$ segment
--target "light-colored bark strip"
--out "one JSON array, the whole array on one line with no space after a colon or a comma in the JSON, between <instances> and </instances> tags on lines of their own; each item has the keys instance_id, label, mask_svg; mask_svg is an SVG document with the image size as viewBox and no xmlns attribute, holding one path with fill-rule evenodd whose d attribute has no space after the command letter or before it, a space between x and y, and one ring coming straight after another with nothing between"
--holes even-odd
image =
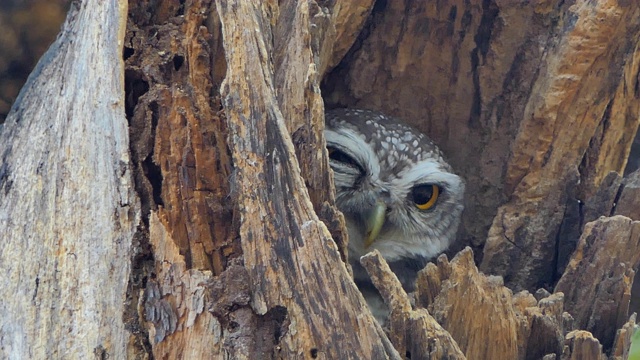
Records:
<instances>
[{"instance_id":1,"label":"light-colored bark strip","mask_svg":"<svg viewBox=\"0 0 640 360\"><path fill-rule=\"evenodd\" d=\"M123 359L128 338L122 319L129 273L130 244L138 222L139 204L134 192L129 167L129 147L127 121L125 117L122 51L128 4L122 0L88 0L73 3L61 35L43 57L19 96L0 136L0 281L3 297L0 303L0 357L15 359L76 359L100 358Z\"/></svg>"}]
</instances>

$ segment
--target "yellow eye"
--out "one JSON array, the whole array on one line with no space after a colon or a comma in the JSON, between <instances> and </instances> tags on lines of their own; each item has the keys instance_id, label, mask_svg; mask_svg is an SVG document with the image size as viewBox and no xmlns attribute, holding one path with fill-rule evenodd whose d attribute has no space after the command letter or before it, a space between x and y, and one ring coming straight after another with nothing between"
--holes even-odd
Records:
<instances>
[{"instance_id":1,"label":"yellow eye","mask_svg":"<svg viewBox=\"0 0 640 360\"><path fill-rule=\"evenodd\" d=\"M417 208L421 210L427 210L434 206L440 193L440 189L437 185L429 184L421 184L413 187L411 194L412 200Z\"/></svg>"}]
</instances>

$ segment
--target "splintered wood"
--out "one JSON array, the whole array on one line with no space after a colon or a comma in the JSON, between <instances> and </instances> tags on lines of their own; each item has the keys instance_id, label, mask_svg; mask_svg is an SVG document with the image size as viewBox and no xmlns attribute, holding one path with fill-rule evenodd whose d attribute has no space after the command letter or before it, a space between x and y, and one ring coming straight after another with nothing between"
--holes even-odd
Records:
<instances>
[{"instance_id":1,"label":"splintered wood","mask_svg":"<svg viewBox=\"0 0 640 360\"><path fill-rule=\"evenodd\" d=\"M469 359L492 359L501 354L502 358L516 358L518 353L517 338L518 324L515 311L513 310L511 291L504 287L501 278L481 275L474 264L471 250L467 249L460 253L449 263L444 256L438 260L438 272L432 269L436 266L431 264L419 274L417 282L417 305L427 308L437 321L454 337ZM430 283L441 283L437 293L422 293L435 289ZM486 338L487 334L500 334L489 343ZM423 300L433 299L431 303ZM478 319L486 319L489 321L478 321Z\"/></svg>"},{"instance_id":2,"label":"splintered wood","mask_svg":"<svg viewBox=\"0 0 640 360\"><path fill-rule=\"evenodd\" d=\"M555 293L544 292L511 294L497 278L485 278L463 253L450 263L442 259L423 270L415 298L446 329L469 358L524 359L587 357L599 360L603 353L623 357L629 330L616 331L627 321L630 285L640 252L636 235L639 216L638 173L621 179L629 150L640 123L640 3L614 0L584 1L565 2L377 2L366 28L343 60L324 80L323 94L328 105L370 108L401 117L433 138L466 181L465 208L459 240L452 253L469 244L484 252L475 258L482 273L500 275L512 291L548 289L561 280ZM571 330L590 330L567 337ZM630 219L613 218L597 219L622 214ZM496 343L497 352L486 348Z\"/></svg>"},{"instance_id":3,"label":"splintered wood","mask_svg":"<svg viewBox=\"0 0 640 360\"><path fill-rule=\"evenodd\" d=\"M537 79L532 84L532 96L526 101L518 132L514 140L504 182L510 200L499 207L490 229L480 267L482 271L504 275L513 289L532 289L557 281L555 258L563 264L567 257L556 257L556 249L567 243L573 246L583 224L572 225L574 215L579 218L580 209L571 206L579 200L588 202L610 171L622 173L633 137L638 127L640 100L637 75L640 70L640 3L613 1L579 1L567 9L575 22L559 34L558 45L549 47L544 56ZM562 232L573 226L573 231Z\"/></svg>"},{"instance_id":4,"label":"splintered wood","mask_svg":"<svg viewBox=\"0 0 640 360\"><path fill-rule=\"evenodd\" d=\"M587 224L576 249L562 277L556 286L555 291L564 293L566 298L565 304L567 309L575 318L577 328L589 331L608 348L612 346L616 334L614 329L618 329L626 322L634 272L633 268L638 268L640 260L640 222L621 216L607 218L602 218Z\"/></svg>"},{"instance_id":5,"label":"splintered wood","mask_svg":"<svg viewBox=\"0 0 640 360\"><path fill-rule=\"evenodd\" d=\"M474 264L471 249L464 249L450 263L444 255L438 258L437 265L430 263L419 274L415 296L415 307L386 263L377 251L364 256L361 260L391 311L388 323L388 331L391 341L398 350L410 354L412 359L542 359L606 359L601 343L589 331L579 330L573 316L564 310L565 295L561 292L551 294L543 290L538 291L535 296L525 291L513 295L510 289L503 286L501 278L481 274ZM609 327L609 332L616 337L610 359L622 359L628 351L635 320L635 315L616 332L617 327ZM576 282L577 286L586 283L584 279ZM580 320L583 315L576 309L576 315ZM424 344L424 339L431 339Z\"/></svg>"},{"instance_id":6,"label":"splintered wood","mask_svg":"<svg viewBox=\"0 0 640 360\"><path fill-rule=\"evenodd\" d=\"M399 353L410 354L410 359L466 359L453 337L424 309L413 310L410 300L396 276L392 273L388 265L377 250L375 251L362 257L361 262L371 277L374 284L378 289L386 303L390 308L389 327L388 331L390 339Z\"/></svg>"},{"instance_id":7,"label":"splintered wood","mask_svg":"<svg viewBox=\"0 0 640 360\"><path fill-rule=\"evenodd\" d=\"M0 303L0 358L61 358L404 359L605 359L626 360L636 317L628 315L631 284L640 261L640 172L620 179L640 117L640 1L376 1L372 0L276 1L214 0L164 1L74 0L60 35L34 71L0 131L0 289L6 295ZM420 272L416 294L406 294L379 253L361 259L391 310L388 333L375 321L352 280L345 262L347 242L343 216L337 210L323 133L324 102L330 107L370 108L403 118L438 142L468 186L459 242L451 252L470 244L484 252L476 259L490 276L480 273L468 248L449 261L443 256Z\"/></svg>"}]
</instances>

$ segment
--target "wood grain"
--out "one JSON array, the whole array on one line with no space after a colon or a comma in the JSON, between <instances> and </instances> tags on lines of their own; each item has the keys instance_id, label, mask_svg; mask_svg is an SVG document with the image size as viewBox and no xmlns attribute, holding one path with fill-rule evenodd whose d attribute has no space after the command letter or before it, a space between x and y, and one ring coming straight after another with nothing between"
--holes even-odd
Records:
<instances>
[{"instance_id":1,"label":"wood grain","mask_svg":"<svg viewBox=\"0 0 640 360\"><path fill-rule=\"evenodd\" d=\"M139 217L139 205L130 170L128 130L124 109L124 86L122 49L127 13L127 1L89 1L73 3L60 35L38 64L13 107L0 137L0 272L0 287L6 295L0 306L0 358L125 358L129 334L122 319L130 270L130 247Z\"/></svg>"},{"instance_id":2,"label":"wood grain","mask_svg":"<svg viewBox=\"0 0 640 360\"><path fill-rule=\"evenodd\" d=\"M385 342L380 328L371 315L347 271L325 225L316 216L299 169L286 121L278 105L276 86L273 82L273 72L269 54L269 41L265 37L272 33L269 19L262 16L270 13L269 4L259 5L241 1L224 2L217 0L216 5L221 19L227 68L227 73L221 89L229 131L229 144L235 168L234 176L244 264L249 273L252 294L251 307L258 314L263 315L280 307L286 312L287 323L283 325L278 357L295 358L320 356L324 358L399 358L397 352ZM256 59L252 63L245 59Z\"/></svg>"}]
</instances>

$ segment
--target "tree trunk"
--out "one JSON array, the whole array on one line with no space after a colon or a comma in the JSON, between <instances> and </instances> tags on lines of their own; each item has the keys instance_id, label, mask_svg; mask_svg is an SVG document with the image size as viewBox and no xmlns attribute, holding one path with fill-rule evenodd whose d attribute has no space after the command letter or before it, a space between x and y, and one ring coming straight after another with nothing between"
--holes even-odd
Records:
<instances>
[{"instance_id":1,"label":"tree trunk","mask_svg":"<svg viewBox=\"0 0 640 360\"><path fill-rule=\"evenodd\" d=\"M139 203L132 181L127 124L124 112L124 69L120 44L124 38L127 12L126 1L88 1L72 6L60 36L40 61L15 103L0 136L0 270L0 287L5 295L0 306L0 357L15 359L40 358L102 358L106 354L114 358L126 358L129 336L122 315L131 263L130 256L132 238L139 220Z\"/></svg>"},{"instance_id":2,"label":"tree trunk","mask_svg":"<svg viewBox=\"0 0 640 360\"><path fill-rule=\"evenodd\" d=\"M482 359L623 359L627 356L636 316L628 314L631 285L640 260L639 171L622 177L640 117L640 3L619 1L520 2L500 1L227 1L223 0L141 1L127 2L88 0L74 3L58 40L42 59L12 109L0 137L0 268L5 275L0 283L7 296L0 306L0 352L4 358L173 358ZM459 240L449 252L420 271L415 294L406 294L379 254L369 254L361 260L392 311L386 330L375 321L350 277L343 216L337 211L322 130L324 107L369 107L404 119L438 142L468 186Z\"/></svg>"}]
</instances>

